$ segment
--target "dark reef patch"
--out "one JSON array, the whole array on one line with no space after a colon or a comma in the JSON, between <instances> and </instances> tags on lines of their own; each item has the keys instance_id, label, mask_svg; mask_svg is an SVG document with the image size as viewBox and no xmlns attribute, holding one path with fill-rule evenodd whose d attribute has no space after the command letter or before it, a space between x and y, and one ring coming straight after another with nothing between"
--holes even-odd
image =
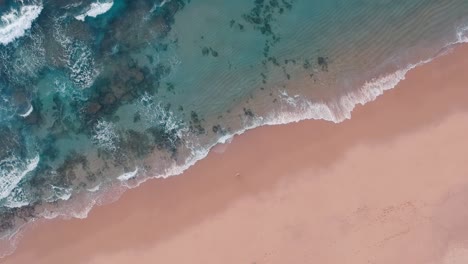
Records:
<instances>
[{"instance_id":1,"label":"dark reef patch","mask_svg":"<svg viewBox=\"0 0 468 264\"><path fill-rule=\"evenodd\" d=\"M324 71L328 71L328 57L318 57L317 59L317 63L321 68Z\"/></svg>"},{"instance_id":2,"label":"dark reef patch","mask_svg":"<svg viewBox=\"0 0 468 264\"><path fill-rule=\"evenodd\" d=\"M211 55L213 57L218 57L219 55L219 53L212 48L210 47L203 47L202 50L202 55L205 56Z\"/></svg>"},{"instance_id":3,"label":"dark reef patch","mask_svg":"<svg viewBox=\"0 0 468 264\"><path fill-rule=\"evenodd\" d=\"M122 142L119 147L126 153L132 153L136 157L141 158L146 156L152 151L154 146L151 142L150 138L144 133L139 132L134 130L129 130L125 132Z\"/></svg>"},{"instance_id":4,"label":"dark reef patch","mask_svg":"<svg viewBox=\"0 0 468 264\"><path fill-rule=\"evenodd\" d=\"M159 150L164 150L169 152L173 158L174 157L175 157L177 153L177 148L180 144L180 139L177 134L177 131L173 130L169 131L164 127L152 127L148 129L148 131L152 136L153 138L153 142Z\"/></svg>"},{"instance_id":5,"label":"dark reef patch","mask_svg":"<svg viewBox=\"0 0 468 264\"><path fill-rule=\"evenodd\" d=\"M250 109L246 108L245 108L242 110L244 111L244 115L250 118L256 117L255 116L254 112Z\"/></svg>"},{"instance_id":6,"label":"dark reef patch","mask_svg":"<svg viewBox=\"0 0 468 264\"><path fill-rule=\"evenodd\" d=\"M198 135L205 134L205 129L202 125L203 120L199 118L198 114L194 111L191 111L190 118L191 118L190 123L190 130Z\"/></svg>"}]
</instances>

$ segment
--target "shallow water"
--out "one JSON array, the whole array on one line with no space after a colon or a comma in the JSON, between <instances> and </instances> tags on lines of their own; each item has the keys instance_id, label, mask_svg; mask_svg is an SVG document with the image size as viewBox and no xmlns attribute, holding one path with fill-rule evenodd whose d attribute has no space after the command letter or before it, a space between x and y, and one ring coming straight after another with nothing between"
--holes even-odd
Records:
<instances>
[{"instance_id":1,"label":"shallow water","mask_svg":"<svg viewBox=\"0 0 468 264\"><path fill-rule=\"evenodd\" d=\"M341 122L357 103L366 103L397 84L411 68L428 61L449 45L465 41L465 19L468 14L468 0L441 1L433 0L392 1L384 0L244 0L235 1L213 0L104 0L98 1L32 0L16 1L10 0L0 4L0 233L6 241L23 225L35 219L63 216L84 217L104 191L121 186L136 186L149 177L166 177L178 174L206 155L213 145L247 129L262 125L284 123L310 118Z\"/></svg>"}]
</instances>

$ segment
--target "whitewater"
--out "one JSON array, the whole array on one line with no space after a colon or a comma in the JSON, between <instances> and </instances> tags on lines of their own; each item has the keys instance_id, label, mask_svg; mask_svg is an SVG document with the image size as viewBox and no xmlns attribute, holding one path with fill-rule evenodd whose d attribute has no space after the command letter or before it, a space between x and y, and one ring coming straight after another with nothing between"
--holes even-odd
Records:
<instances>
[{"instance_id":1,"label":"whitewater","mask_svg":"<svg viewBox=\"0 0 468 264\"><path fill-rule=\"evenodd\" d=\"M81 21L85 21L85 18L88 17L94 18L107 12L111 9L113 5L113 1L108 1L110 2L98 2L92 3L89 7L87 11L79 15L75 16L76 19Z\"/></svg>"},{"instance_id":2,"label":"whitewater","mask_svg":"<svg viewBox=\"0 0 468 264\"><path fill-rule=\"evenodd\" d=\"M41 5L27 5L19 7L19 10L13 9L6 13L0 16L0 22L1 20L0 29L0 44L6 45L12 42L16 39L21 37L25 34L27 30L31 28L33 22L40 14L43 8Z\"/></svg>"}]
</instances>

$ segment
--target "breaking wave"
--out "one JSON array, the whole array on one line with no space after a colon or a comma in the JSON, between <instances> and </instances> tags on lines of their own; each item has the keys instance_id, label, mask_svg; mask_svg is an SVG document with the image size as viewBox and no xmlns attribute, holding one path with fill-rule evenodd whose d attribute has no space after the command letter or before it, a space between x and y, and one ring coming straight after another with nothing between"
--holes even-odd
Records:
<instances>
[{"instance_id":1,"label":"breaking wave","mask_svg":"<svg viewBox=\"0 0 468 264\"><path fill-rule=\"evenodd\" d=\"M26 117L28 116L32 113L34 108L33 107L31 104L28 109L25 113L21 114L18 115L22 117Z\"/></svg>"},{"instance_id":2,"label":"breaking wave","mask_svg":"<svg viewBox=\"0 0 468 264\"><path fill-rule=\"evenodd\" d=\"M33 21L38 17L41 12L43 8L41 5L25 5L17 9L13 9L8 12L4 14L0 17L1 22L0 27L0 44L6 45L10 43L16 39L24 35L27 30L31 28Z\"/></svg>"},{"instance_id":3,"label":"breaking wave","mask_svg":"<svg viewBox=\"0 0 468 264\"><path fill-rule=\"evenodd\" d=\"M134 168L136 169L133 171L127 172L117 177L120 181L127 181L131 179L136 177L139 170L138 168Z\"/></svg>"},{"instance_id":4,"label":"breaking wave","mask_svg":"<svg viewBox=\"0 0 468 264\"><path fill-rule=\"evenodd\" d=\"M100 2L93 3L88 7L87 11L79 15L75 16L76 20L84 21L86 17L92 17L94 18L109 11L112 8L113 4L114 4L112 0L111 1L105 2Z\"/></svg>"},{"instance_id":5,"label":"breaking wave","mask_svg":"<svg viewBox=\"0 0 468 264\"><path fill-rule=\"evenodd\" d=\"M16 156L12 156L7 158L0 161L0 200L8 197L17 186L18 184L28 173L33 171L37 166L39 162L39 155L31 159L22 160Z\"/></svg>"}]
</instances>

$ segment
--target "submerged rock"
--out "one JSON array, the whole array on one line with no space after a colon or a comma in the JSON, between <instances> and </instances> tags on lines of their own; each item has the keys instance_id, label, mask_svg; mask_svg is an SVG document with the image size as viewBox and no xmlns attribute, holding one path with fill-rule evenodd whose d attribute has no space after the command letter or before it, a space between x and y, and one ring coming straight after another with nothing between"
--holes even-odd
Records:
<instances>
[{"instance_id":1,"label":"submerged rock","mask_svg":"<svg viewBox=\"0 0 468 264\"><path fill-rule=\"evenodd\" d=\"M107 93L104 97L102 101L102 104L107 105L113 104L116 100L116 97L111 93Z\"/></svg>"},{"instance_id":2,"label":"submerged rock","mask_svg":"<svg viewBox=\"0 0 468 264\"><path fill-rule=\"evenodd\" d=\"M103 107L98 103L94 102L90 102L92 103L89 103L85 110L87 114L93 115L99 112L99 110Z\"/></svg>"},{"instance_id":3,"label":"submerged rock","mask_svg":"<svg viewBox=\"0 0 468 264\"><path fill-rule=\"evenodd\" d=\"M202 124L202 120L200 119L198 115L195 111L191 111L190 119L191 117L190 125L190 129L191 131L196 133L199 135L204 134L205 132L205 128L203 128Z\"/></svg>"},{"instance_id":4,"label":"submerged rock","mask_svg":"<svg viewBox=\"0 0 468 264\"><path fill-rule=\"evenodd\" d=\"M328 71L328 57L318 57L317 59L317 63L321 68L324 71Z\"/></svg>"}]
</instances>

